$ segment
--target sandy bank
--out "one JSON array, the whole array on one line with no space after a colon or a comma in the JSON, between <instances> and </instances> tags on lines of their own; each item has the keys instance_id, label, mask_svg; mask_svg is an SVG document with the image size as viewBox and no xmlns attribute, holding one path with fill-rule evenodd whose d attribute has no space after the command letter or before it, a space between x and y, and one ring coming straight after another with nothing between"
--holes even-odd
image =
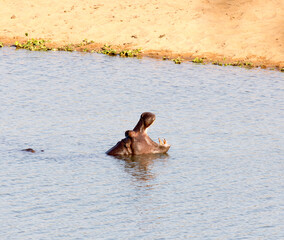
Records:
<instances>
[{"instance_id":1,"label":"sandy bank","mask_svg":"<svg viewBox=\"0 0 284 240\"><path fill-rule=\"evenodd\" d=\"M25 1L16 0L12 1L0 0L0 42L10 43L17 37L24 37L26 32L33 38L49 39L57 44L62 45L70 43L78 43L85 39L92 40L96 43L129 46L136 48L141 48L150 55L162 56L166 54L174 56L179 55L183 57L206 57L213 60L227 59L248 61L261 65L284 67L284 0L278 0L193 0L189 1L177 0L173 4L165 0L150 1L132 0L107 1L87 0L78 1L72 0L63 0L59 1L51 0Z\"/></svg>"}]
</instances>

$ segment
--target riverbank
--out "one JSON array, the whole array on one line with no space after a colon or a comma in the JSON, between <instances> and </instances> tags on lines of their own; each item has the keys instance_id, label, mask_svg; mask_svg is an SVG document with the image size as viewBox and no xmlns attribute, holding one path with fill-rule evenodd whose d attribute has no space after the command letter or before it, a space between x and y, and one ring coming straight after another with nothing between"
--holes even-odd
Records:
<instances>
[{"instance_id":1,"label":"riverbank","mask_svg":"<svg viewBox=\"0 0 284 240\"><path fill-rule=\"evenodd\" d=\"M212 1L206 0L200 1L196 0L188 1L178 0L173 3L169 3L165 0L149 1L138 1L122 0L115 2L104 2L89 0L76 1L72 0L67 1L41 0L34 2L24 2L18 1L1 1L0 41L7 45L13 44L17 41L22 42L26 41L25 33L29 33L29 38L37 38L49 40L52 45L58 47L66 46L71 44L78 45L85 39L95 41L81 50L101 49L106 44L118 48L132 49L141 48L145 56L170 59L178 57L185 60L192 60L197 57L202 59L206 62L213 62L217 64L223 64L240 62L247 63L257 66L281 69L284 65L284 30L283 26L284 12L284 3L280 0L267 1L261 0L255 0L247 1L243 0L227 1L216 0Z\"/></svg>"}]
</instances>

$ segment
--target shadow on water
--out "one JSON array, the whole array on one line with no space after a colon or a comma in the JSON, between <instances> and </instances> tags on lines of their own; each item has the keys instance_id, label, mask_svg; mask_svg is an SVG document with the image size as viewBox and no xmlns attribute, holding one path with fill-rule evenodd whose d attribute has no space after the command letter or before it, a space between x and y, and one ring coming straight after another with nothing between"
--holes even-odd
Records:
<instances>
[{"instance_id":1,"label":"shadow on water","mask_svg":"<svg viewBox=\"0 0 284 240\"><path fill-rule=\"evenodd\" d=\"M114 157L119 160L124 161L124 165L125 171L135 178L137 181L141 182L147 182L151 180L155 179L155 175L152 170L154 165L156 161L162 160L166 160L170 157L169 156L166 152L165 154L149 154L137 155L125 157L120 156L118 157Z\"/></svg>"}]
</instances>

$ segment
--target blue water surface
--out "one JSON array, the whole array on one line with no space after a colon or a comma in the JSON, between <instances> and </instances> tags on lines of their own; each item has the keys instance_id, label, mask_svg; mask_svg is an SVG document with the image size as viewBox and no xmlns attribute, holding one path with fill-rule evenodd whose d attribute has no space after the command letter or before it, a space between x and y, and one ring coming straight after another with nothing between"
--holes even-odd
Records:
<instances>
[{"instance_id":1,"label":"blue water surface","mask_svg":"<svg viewBox=\"0 0 284 240\"><path fill-rule=\"evenodd\" d=\"M0 120L0 239L171 239L284 239L284 195L283 86L284 74L280 72L255 69L251 70L235 67L224 67L186 63L176 65L169 61L112 57L96 54L56 52L32 52L3 47L0 51ZM156 114L156 120L147 133L157 142L158 137L166 138L172 146L167 155L137 158L124 160L108 156L104 153L124 136L125 130L133 129L143 111L150 111ZM30 147L39 150L33 154L19 150Z\"/></svg>"}]
</instances>

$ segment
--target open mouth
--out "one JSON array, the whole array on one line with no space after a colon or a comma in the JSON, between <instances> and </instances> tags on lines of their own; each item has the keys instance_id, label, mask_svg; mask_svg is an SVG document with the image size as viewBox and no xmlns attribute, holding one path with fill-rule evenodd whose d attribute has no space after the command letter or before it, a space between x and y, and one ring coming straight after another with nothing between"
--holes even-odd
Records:
<instances>
[{"instance_id":1,"label":"open mouth","mask_svg":"<svg viewBox=\"0 0 284 240\"><path fill-rule=\"evenodd\" d=\"M149 128L154 122L156 120L153 120L153 121L150 125L145 128L144 132L147 133Z\"/></svg>"},{"instance_id":2,"label":"open mouth","mask_svg":"<svg viewBox=\"0 0 284 240\"><path fill-rule=\"evenodd\" d=\"M162 139L158 138L159 142L159 144L163 146L164 145L168 145L166 139L160 140Z\"/></svg>"}]
</instances>

